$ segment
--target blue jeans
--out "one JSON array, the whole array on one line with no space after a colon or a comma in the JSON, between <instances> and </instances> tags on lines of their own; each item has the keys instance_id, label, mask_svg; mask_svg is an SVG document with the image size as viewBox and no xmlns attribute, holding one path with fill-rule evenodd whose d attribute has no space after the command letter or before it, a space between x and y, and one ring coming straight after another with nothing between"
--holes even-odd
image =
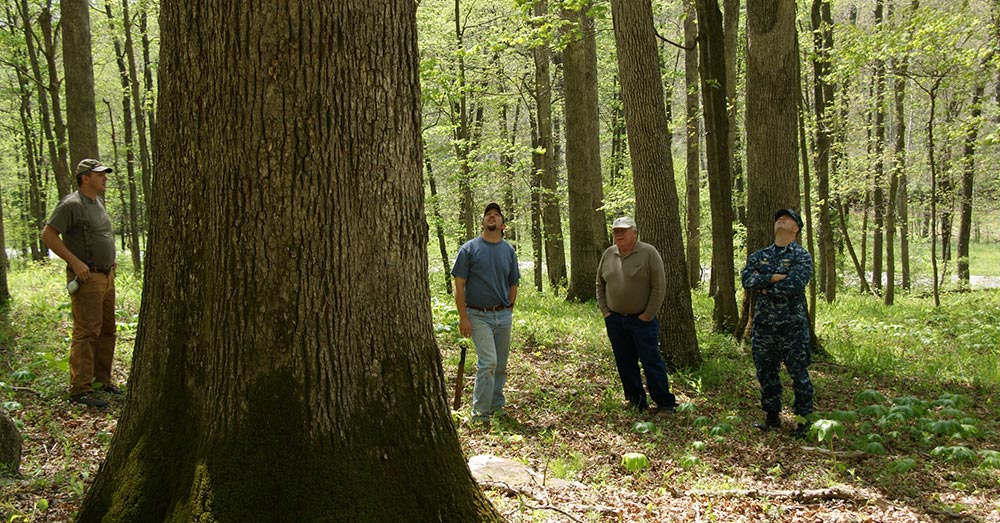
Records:
<instances>
[{"instance_id":1,"label":"blue jeans","mask_svg":"<svg viewBox=\"0 0 1000 523\"><path fill-rule=\"evenodd\" d=\"M659 326L658 319L654 317L651 322L645 322L636 315L624 315L613 312L605 320L608 336L612 346L616 364L626 398L632 406L644 411L649 407L640 372L639 362L642 363L650 395L660 408L673 408L676 404L675 396L670 392L666 366L658 350L658 336Z\"/></svg>"},{"instance_id":2,"label":"blue jeans","mask_svg":"<svg viewBox=\"0 0 1000 523\"><path fill-rule=\"evenodd\" d=\"M471 337L474 343L477 357L477 370L473 393L472 415L474 420L481 421L502 412L505 402L503 387L506 381L506 369L509 356L512 322L512 309L506 309L492 312L468 309L467 313L471 326Z\"/></svg>"}]
</instances>

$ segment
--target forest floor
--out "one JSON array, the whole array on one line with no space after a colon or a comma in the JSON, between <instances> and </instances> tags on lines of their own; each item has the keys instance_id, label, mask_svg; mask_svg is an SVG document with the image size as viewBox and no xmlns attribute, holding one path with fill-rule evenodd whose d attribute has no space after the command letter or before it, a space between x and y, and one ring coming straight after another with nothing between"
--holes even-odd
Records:
<instances>
[{"instance_id":1,"label":"forest floor","mask_svg":"<svg viewBox=\"0 0 1000 523\"><path fill-rule=\"evenodd\" d=\"M904 297L890 310L869 298L842 295L833 306L820 306L817 330L828 354L816 358L811 368L818 412L808 441L790 436L796 420L786 411L782 430L762 434L751 426L759 417L758 392L748 348L729 337L709 333L711 301L699 294L694 295L703 365L669 375L681 408L668 419L636 413L625 406L603 326L594 304L575 304L524 289L517 307L507 389L507 415L486 427L470 424L467 413L475 370L474 350L469 349L463 391L463 408L453 414L466 457L488 454L524 464L540 473L534 485L483 484L484 492L509 522L753 521L1000 522L1000 294L996 291L944 294L942 307L934 309L926 299ZM20 478L0 484L0 522L70 522L107 449L124 401L111 396L112 406L101 411L68 403L64 395L64 361L47 354L45 346L64 351L69 324L59 286L44 283L52 274L43 271L13 285L39 290L41 297L10 309L11 330L0 335L0 399L25 436ZM453 387L460 352L455 313L447 294L432 299L446 381ZM126 384L139 294L125 280L120 285L120 354L115 377ZM631 470L622 463L625 453L644 454L646 466Z\"/></svg>"}]
</instances>

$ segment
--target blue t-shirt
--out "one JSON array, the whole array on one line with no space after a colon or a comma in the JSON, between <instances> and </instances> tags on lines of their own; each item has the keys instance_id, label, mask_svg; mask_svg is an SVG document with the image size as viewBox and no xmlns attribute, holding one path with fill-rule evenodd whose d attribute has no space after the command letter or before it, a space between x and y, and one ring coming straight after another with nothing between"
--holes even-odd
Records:
<instances>
[{"instance_id":1,"label":"blue t-shirt","mask_svg":"<svg viewBox=\"0 0 1000 523\"><path fill-rule=\"evenodd\" d=\"M466 280L465 294L467 304L483 308L495 307L499 305L510 306L509 295L510 287L518 285L520 274L516 254L512 246L503 240L496 243L489 242L479 236L463 244L457 255L452 271L452 275Z\"/></svg>"}]
</instances>

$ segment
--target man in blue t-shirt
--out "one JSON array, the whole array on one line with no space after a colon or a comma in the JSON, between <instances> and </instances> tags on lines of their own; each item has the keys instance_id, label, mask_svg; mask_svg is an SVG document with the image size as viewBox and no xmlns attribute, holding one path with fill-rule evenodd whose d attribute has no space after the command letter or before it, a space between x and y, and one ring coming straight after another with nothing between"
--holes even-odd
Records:
<instances>
[{"instance_id":1,"label":"man in blue t-shirt","mask_svg":"<svg viewBox=\"0 0 1000 523\"><path fill-rule=\"evenodd\" d=\"M505 398L503 394L511 335L512 316L520 275L515 250L503 239L504 219L498 203L489 203L484 210L481 235L463 244L458 253L452 271L455 281L455 299L460 318L460 332L465 337L471 337L474 343L477 357L477 372L473 392L472 415L474 422L487 423L491 416L504 415Z\"/></svg>"}]
</instances>

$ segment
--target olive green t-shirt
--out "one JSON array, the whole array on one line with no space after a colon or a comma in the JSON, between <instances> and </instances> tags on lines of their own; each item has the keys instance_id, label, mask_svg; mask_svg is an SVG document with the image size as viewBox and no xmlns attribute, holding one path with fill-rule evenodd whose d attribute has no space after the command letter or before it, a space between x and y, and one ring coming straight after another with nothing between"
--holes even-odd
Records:
<instances>
[{"instance_id":1,"label":"olive green t-shirt","mask_svg":"<svg viewBox=\"0 0 1000 523\"><path fill-rule=\"evenodd\" d=\"M612 311L624 314L647 314L654 317L658 312L665 296L665 271L661 256L653 246L637 240L631 251L622 257L617 246L613 245L604 252L597 271L596 291L599 308L605 313Z\"/></svg>"},{"instance_id":2,"label":"olive green t-shirt","mask_svg":"<svg viewBox=\"0 0 1000 523\"><path fill-rule=\"evenodd\" d=\"M56 207L48 223L54 229L59 232L66 247L83 262L93 267L107 268L114 264L116 253L112 225L101 199L92 199L77 191L66 196Z\"/></svg>"}]
</instances>

